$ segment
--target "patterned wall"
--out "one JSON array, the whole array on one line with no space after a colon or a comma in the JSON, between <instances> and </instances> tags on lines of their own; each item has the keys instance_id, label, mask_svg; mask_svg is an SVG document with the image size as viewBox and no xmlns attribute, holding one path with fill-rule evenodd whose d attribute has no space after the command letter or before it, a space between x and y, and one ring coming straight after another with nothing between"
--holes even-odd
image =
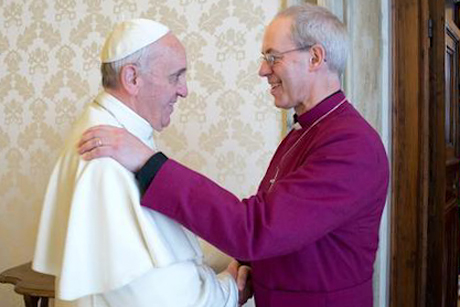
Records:
<instances>
[{"instance_id":1,"label":"patterned wall","mask_svg":"<svg viewBox=\"0 0 460 307\"><path fill-rule=\"evenodd\" d=\"M258 61L263 28L278 10L281 1L205 0L173 0L166 1L128 0L0 0L0 221L0 270L31 260L42 199L52 166L65 136L83 108L100 89L98 53L105 36L115 22L134 17L146 17L158 20L168 25L184 43L188 52L189 69L188 78L190 95L179 103L173 116L172 125L158 136L160 146L167 154L204 173L240 196L254 192L270 156L280 139L281 113L274 108L266 83L257 76ZM0 306L22 306L21 296L13 294L12 287L4 285L0 287Z\"/></svg>"}]
</instances>

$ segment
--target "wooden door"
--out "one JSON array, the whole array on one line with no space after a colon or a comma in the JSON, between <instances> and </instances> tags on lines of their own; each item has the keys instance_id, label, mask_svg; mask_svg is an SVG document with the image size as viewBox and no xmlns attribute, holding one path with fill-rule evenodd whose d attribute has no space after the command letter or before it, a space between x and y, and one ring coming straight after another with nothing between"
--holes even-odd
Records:
<instances>
[{"instance_id":1,"label":"wooden door","mask_svg":"<svg viewBox=\"0 0 460 307\"><path fill-rule=\"evenodd\" d=\"M443 306L447 307L456 306L458 297L459 249L459 198L460 160L459 123L460 119L459 112L460 108L459 99L459 89L460 85L459 74L460 57L459 48L460 34L458 13L459 7L456 1L451 0L446 2L445 21L445 89L444 118L445 168L446 166L444 217L445 224L444 249L443 274L446 280L443 290Z\"/></svg>"},{"instance_id":2,"label":"wooden door","mask_svg":"<svg viewBox=\"0 0 460 307\"><path fill-rule=\"evenodd\" d=\"M393 68L394 77L392 175L392 247L390 291L390 307L457 307L457 280L459 264L459 182L460 163L459 68L459 0L399 0L392 2L393 16L393 43L394 47Z\"/></svg>"}]
</instances>

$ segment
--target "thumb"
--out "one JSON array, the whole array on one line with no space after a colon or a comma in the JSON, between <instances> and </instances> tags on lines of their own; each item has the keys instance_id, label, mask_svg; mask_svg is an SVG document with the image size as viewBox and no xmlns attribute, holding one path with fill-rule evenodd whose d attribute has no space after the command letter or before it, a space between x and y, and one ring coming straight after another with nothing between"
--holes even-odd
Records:
<instances>
[{"instance_id":1,"label":"thumb","mask_svg":"<svg viewBox=\"0 0 460 307\"><path fill-rule=\"evenodd\" d=\"M237 280L237 284L239 291L243 291L246 285L248 277L249 277L250 269L251 271L250 267L243 265L244 266L240 266L238 270Z\"/></svg>"},{"instance_id":2,"label":"thumb","mask_svg":"<svg viewBox=\"0 0 460 307\"><path fill-rule=\"evenodd\" d=\"M238 272L239 263L237 261L233 260L232 260L227 267L226 271L231 274L234 279L237 280Z\"/></svg>"}]
</instances>

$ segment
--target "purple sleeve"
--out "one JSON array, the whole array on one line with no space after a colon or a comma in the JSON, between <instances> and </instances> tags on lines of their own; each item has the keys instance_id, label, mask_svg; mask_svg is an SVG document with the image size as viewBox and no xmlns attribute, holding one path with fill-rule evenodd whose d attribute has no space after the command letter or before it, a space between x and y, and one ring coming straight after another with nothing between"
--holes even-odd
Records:
<instances>
[{"instance_id":1,"label":"purple sleeve","mask_svg":"<svg viewBox=\"0 0 460 307\"><path fill-rule=\"evenodd\" d=\"M196 234L235 258L243 260L257 260L291 253L315 241L354 218L363 210L376 215L380 214L385 201L388 182L388 163L385 152L379 140L357 134L326 139L316 148L315 153L307 157L300 167L276 183L272 190L268 193L261 191L246 199L241 200L209 179L193 171L170 159L161 168L153 180L142 200L142 205L160 212L179 222Z\"/></svg>"}]
</instances>

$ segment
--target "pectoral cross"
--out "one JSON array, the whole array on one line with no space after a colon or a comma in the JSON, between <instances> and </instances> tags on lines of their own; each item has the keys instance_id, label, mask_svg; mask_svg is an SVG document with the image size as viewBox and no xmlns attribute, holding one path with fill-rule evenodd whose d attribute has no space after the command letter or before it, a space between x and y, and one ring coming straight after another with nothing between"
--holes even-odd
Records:
<instances>
[{"instance_id":1,"label":"pectoral cross","mask_svg":"<svg viewBox=\"0 0 460 307\"><path fill-rule=\"evenodd\" d=\"M268 191L270 191L274 184L277 178L279 172L279 168L278 165L276 169L275 176L273 178L269 180L269 184L270 183Z\"/></svg>"}]
</instances>

